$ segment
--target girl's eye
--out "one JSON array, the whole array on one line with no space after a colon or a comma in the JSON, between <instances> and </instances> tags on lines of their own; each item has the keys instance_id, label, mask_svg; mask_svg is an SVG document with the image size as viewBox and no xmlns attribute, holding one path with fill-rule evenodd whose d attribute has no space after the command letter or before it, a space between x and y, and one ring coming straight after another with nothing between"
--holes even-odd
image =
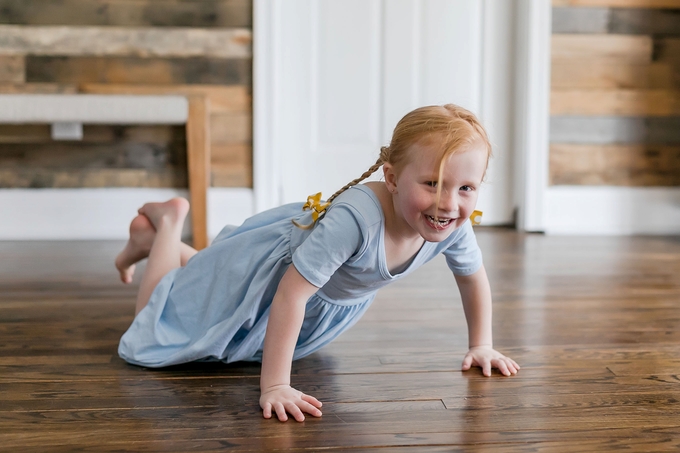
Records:
<instances>
[{"instance_id":1,"label":"girl's eye","mask_svg":"<svg viewBox=\"0 0 680 453\"><path fill-rule=\"evenodd\" d=\"M427 185L431 187L436 188L437 186L437 181L427 181L426 184Z\"/></svg>"},{"instance_id":2,"label":"girl's eye","mask_svg":"<svg viewBox=\"0 0 680 453\"><path fill-rule=\"evenodd\" d=\"M465 186L461 186L460 190L467 192L471 191L474 189L470 186L464 185Z\"/></svg>"}]
</instances>

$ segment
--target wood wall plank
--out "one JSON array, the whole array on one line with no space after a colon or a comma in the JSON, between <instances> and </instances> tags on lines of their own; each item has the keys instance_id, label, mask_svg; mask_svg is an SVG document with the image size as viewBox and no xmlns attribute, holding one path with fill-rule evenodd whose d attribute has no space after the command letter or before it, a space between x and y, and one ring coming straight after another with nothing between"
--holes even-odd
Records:
<instances>
[{"instance_id":1,"label":"wood wall plank","mask_svg":"<svg viewBox=\"0 0 680 453\"><path fill-rule=\"evenodd\" d=\"M564 6L602 7L629 8L680 8L680 0L552 0L552 5L557 7Z\"/></svg>"},{"instance_id":2,"label":"wood wall plank","mask_svg":"<svg viewBox=\"0 0 680 453\"><path fill-rule=\"evenodd\" d=\"M252 32L247 29L220 29L173 28L148 27L144 28L122 27L80 27L0 25L0 54L13 55L24 55L109 56L164 57L248 58L252 55L251 50Z\"/></svg>"},{"instance_id":3,"label":"wood wall plank","mask_svg":"<svg viewBox=\"0 0 680 453\"><path fill-rule=\"evenodd\" d=\"M650 118L638 117L617 117L599 116L595 117L583 116L552 116L550 120L550 141L554 143L606 144L617 143L629 143L680 144L680 117L654 117Z\"/></svg>"},{"instance_id":4,"label":"wood wall plank","mask_svg":"<svg viewBox=\"0 0 680 453\"><path fill-rule=\"evenodd\" d=\"M0 55L0 83L5 83L20 84L25 82L25 59L23 55L11 56Z\"/></svg>"},{"instance_id":5,"label":"wood wall plank","mask_svg":"<svg viewBox=\"0 0 680 453\"><path fill-rule=\"evenodd\" d=\"M660 61L666 61L672 63L676 71L680 71L680 39L676 38L663 38L655 41L655 60Z\"/></svg>"},{"instance_id":6,"label":"wood wall plank","mask_svg":"<svg viewBox=\"0 0 680 453\"><path fill-rule=\"evenodd\" d=\"M65 57L29 56L26 60L26 78L28 82L35 83L82 84L93 83L130 84L161 84L170 85L199 84L238 85L251 86L251 61L247 59L226 59L192 58L171 59L112 57Z\"/></svg>"},{"instance_id":7,"label":"wood wall plank","mask_svg":"<svg viewBox=\"0 0 680 453\"><path fill-rule=\"evenodd\" d=\"M211 151L211 160L213 164L230 163L245 165L252 165L252 145L248 144L213 144Z\"/></svg>"},{"instance_id":8,"label":"wood wall plank","mask_svg":"<svg viewBox=\"0 0 680 453\"><path fill-rule=\"evenodd\" d=\"M555 90L551 91L550 111L551 115L601 115L612 116L616 115L629 116L669 116L680 115L680 91L656 90L594 90Z\"/></svg>"},{"instance_id":9,"label":"wood wall plank","mask_svg":"<svg viewBox=\"0 0 680 453\"><path fill-rule=\"evenodd\" d=\"M606 8L589 8L567 7L554 7L552 10L552 34L575 34L579 33L604 34L608 32L610 13L610 9Z\"/></svg>"},{"instance_id":10,"label":"wood wall plank","mask_svg":"<svg viewBox=\"0 0 680 453\"><path fill-rule=\"evenodd\" d=\"M680 89L680 79L669 64L658 62L647 64L640 64L625 62L615 62L584 60L558 60L553 62L551 69L551 89L556 90L573 88L582 89Z\"/></svg>"},{"instance_id":11,"label":"wood wall plank","mask_svg":"<svg viewBox=\"0 0 680 453\"><path fill-rule=\"evenodd\" d=\"M233 85L229 86L215 85L131 85L109 84L93 84L87 83L79 86L80 92L92 94L126 94L139 95L162 94L176 94L188 96L195 95L205 96L210 100L211 113L240 112L252 112L252 98L250 86L244 85Z\"/></svg>"},{"instance_id":12,"label":"wood wall plank","mask_svg":"<svg viewBox=\"0 0 680 453\"><path fill-rule=\"evenodd\" d=\"M218 163L220 164L213 164L211 169L212 187L252 187L253 183L252 170L252 165L241 165Z\"/></svg>"},{"instance_id":13,"label":"wood wall plank","mask_svg":"<svg viewBox=\"0 0 680 453\"><path fill-rule=\"evenodd\" d=\"M610 10L610 15L608 32L616 34L645 34L659 36L680 35L680 11L676 10L615 8Z\"/></svg>"},{"instance_id":14,"label":"wood wall plank","mask_svg":"<svg viewBox=\"0 0 680 453\"><path fill-rule=\"evenodd\" d=\"M182 148L185 144L185 135L183 126L157 125L123 126L103 125L83 125L83 139L73 143L64 142L52 143L50 124L25 124L21 125L9 124L0 124L0 143L12 144L27 143L40 143L47 144L45 152L53 154L66 152L74 145L97 143L111 144L130 143L143 143L160 145L164 146L174 142ZM0 157L4 152L0 150Z\"/></svg>"},{"instance_id":15,"label":"wood wall plank","mask_svg":"<svg viewBox=\"0 0 680 453\"><path fill-rule=\"evenodd\" d=\"M553 61L561 59L609 59L621 61L632 61L642 63L648 63L652 61L653 42L651 37L645 36L612 35L602 34L591 35L571 34L554 34L552 38L551 53Z\"/></svg>"},{"instance_id":16,"label":"wood wall plank","mask_svg":"<svg viewBox=\"0 0 680 453\"><path fill-rule=\"evenodd\" d=\"M249 113L222 113L211 115L210 119L212 136L211 139L212 144L233 144L250 143L252 140L252 115Z\"/></svg>"},{"instance_id":17,"label":"wood wall plank","mask_svg":"<svg viewBox=\"0 0 680 453\"><path fill-rule=\"evenodd\" d=\"M652 35L657 36L680 35L680 23L678 11L666 9L614 8L590 7L557 7L552 9L552 32L556 34L570 34L577 33L600 34Z\"/></svg>"},{"instance_id":18,"label":"wood wall plank","mask_svg":"<svg viewBox=\"0 0 680 453\"><path fill-rule=\"evenodd\" d=\"M193 1L171 0L125 0L0 0L0 23L7 24L34 25L103 26L113 26L198 27L203 28L226 27L237 27L252 28L252 0L209 0Z\"/></svg>"},{"instance_id":19,"label":"wood wall plank","mask_svg":"<svg viewBox=\"0 0 680 453\"><path fill-rule=\"evenodd\" d=\"M555 185L603 185L626 186L680 186L680 146L646 145L581 145L552 143L550 147L550 184Z\"/></svg>"},{"instance_id":20,"label":"wood wall plank","mask_svg":"<svg viewBox=\"0 0 680 453\"><path fill-rule=\"evenodd\" d=\"M212 144L212 151L211 167L212 171L212 185L218 187L252 187L253 182L252 169L253 171L252 158L252 146L249 144Z\"/></svg>"},{"instance_id":21,"label":"wood wall plank","mask_svg":"<svg viewBox=\"0 0 680 453\"><path fill-rule=\"evenodd\" d=\"M0 171L0 188L72 188L137 187L173 188L187 188L187 182L186 171L171 167L160 169L100 168L82 168L67 170L56 170L52 168L44 168L36 167L8 168L2 167Z\"/></svg>"},{"instance_id":22,"label":"wood wall plank","mask_svg":"<svg viewBox=\"0 0 680 453\"><path fill-rule=\"evenodd\" d=\"M74 94L78 92L77 86L73 84L36 83L0 83L0 93L7 94Z\"/></svg>"},{"instance_id":23,"label":"wood wall plank","mask_svg":"<svg viewBox=\"0 0 680 453\"><path fill-rule=\"evenodd\" d=\"M183 141L164 143L145 143L137 141L121 141L112 142L63 142L23 143L4 143L0 148L0 162L4 168L35 167L58 169L89 168L142 168L146 169L163 168L169 166L186 166L186 161Z\"/></svg>"}]
</instances>

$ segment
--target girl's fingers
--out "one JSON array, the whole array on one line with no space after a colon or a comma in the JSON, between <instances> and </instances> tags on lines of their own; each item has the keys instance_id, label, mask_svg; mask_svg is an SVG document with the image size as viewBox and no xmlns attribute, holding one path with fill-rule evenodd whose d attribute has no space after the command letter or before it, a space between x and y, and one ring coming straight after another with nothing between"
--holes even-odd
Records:
<instances>
[{"instance_id":1,"label":"girl's fingers","mask_svg":"<svg viewBox=\"0 0 680 453\"><path fill-rule=\"evenodd\" d=\"M270 403L266 403L264 408L263 409L263 414L264 418L268 419L271 418L271 405Z\"/></svg>"},{"instance_id":2,"label":"girl's fingers","mask_svg":"<svg viewBox=\"0 0 680 453\"><path fill-rule=\"evenodd\" d=\"M489 377L487 376L491 376L491 367L492 369L491 362L488 360L484 360L482 367L483 371L483 375Z\"/></svg>"},{"instance_id":3,"label":"girl's fingers","mask_svg":"<svg viewBox=\"0 0 680 453\"><path fill-rule=\"evenodd\" d=\"M511 373L507 365L504 360L499 360L496 365L496 366L503 375L508 376L511 374Z\"/></svg>"},{"instance_id":4,"label":"girl's fingers","mask_svg":"<svg viewBox=\"0 0 680 453\"><path fill-rule=\"evenodd\" d=\"M464 371L469 370L472 364L472 358L470 355L466 355L463 361L462 366L462 370Z\"/></svg>"},{"instance_id":5,"label":"girl's fingers","mask_svg":"<svg viewBox=\"0 0 680 453\"><path fill-rule=\"evenodd\" d=\"M302 400L313 405L317 408L321 408L322 404L319 400L312 396L311 395L303 394L301 397Z\"/></svg>"},{"instance_id":6,"label":"girl's fingers","mask_svg":"<svg viewBox=\"0 0 680 453\"><path fill-rule=\"evenodd\" d=\"M304 401L303 401L298 404L298 405L302 411L303 411L311 415L316 417L320 417L322 414L320 410L318 408L311 404Z\"/></svg>"},{"instance_id":7,"label":"girl's fingers","mask_svg":"<svg viewBox=\"0 0 680 453\"><path fill-rule=\"evenodd\" d=\"M287 416L286 411L282 403L279 402L274 404L274 408L276 412L278 418L281 422L287 421L288 417Z\"/></svg>"},{"instance_id":8,"label":"girl's fingers","mask_svg":"<svg viewBox=\"0 0 680 453\"><path fill-rule=\"evenodd\" d=\"M504 360L508 369L512 375L516 374L519 369L516 363L511 359L506 357Z\"/></svg>"},{"instance_id":9,"label":"girl's fingers","mask_svg":"<svg viewBox=\"0 0 680 453\"><path fill-rule=\"evenodd\" d=\"M288 402L286 406L286 408L287 412L291 414L296 421L301 422L305 419L304 415L300 409L296 404L292 402Z\"/></svg>"}]
</instances>

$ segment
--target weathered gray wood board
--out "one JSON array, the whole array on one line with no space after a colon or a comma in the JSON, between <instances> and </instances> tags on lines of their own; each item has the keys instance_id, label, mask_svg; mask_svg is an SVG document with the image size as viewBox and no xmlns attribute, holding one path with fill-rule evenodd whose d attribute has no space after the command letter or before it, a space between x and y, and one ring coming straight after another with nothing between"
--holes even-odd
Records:
<instances>
[{"instance_id":1,"label":"weathered gray wood board","mask_svg":"<svg viewBox=\"0 0 680 453\"><path fill-rule=\"evenodd\" d=\"M680 35L680 10L670 9L661 10L657 9L621 8L555 7L552 11L552 33L579 33L602 34L608 33L619 34L670 35Z\"/></svg>"},{"instance_id":2,"label":"weathered gray wood board","mask_svg":"<svg viewBox=\"0 0 680 453\"><path fill-rule=\"evenodd\" d=\"M581 143L585 144L636 143L680 144L680 117L647 118L643 117L594 117L572 116L553 116L550 120L550 142L555 143Z\"/></svg>"},{"instance_id":3,"label":"weathered gray wood board","mask_svg":"<svg viewBox=\"0 0 680 453\"><path fill-rule=\"evenodd\" d=\"M251 31L247 29L156 28L152 27L133 28L129 27L89 27L0 25L0 53L9 54L101 56L176 57L249 58L251 54Z\"/></svg>"},{"instance_id":4,"label":"weathered gray wood board","mask_svg":"<svg viewBox=\"0 0 680 453\"><path fill-rule=\"evenodd\" d=\"M195 1L173 0L42 0L38 1L16 0L0 0L0 23L25 25L114 26L196 27L204 28L223 27L237 27L252 28L252 0L205 0Z\"/></svg>"},{"instance_id":5,"label":"weathered gray wood board","mask_svg":"<svg viewBox=\"0 0 680 453\"><path fill-rule=\"evenodd\" d=\"M126 84L205 84L228 85L251 85L252 64L250 59L176 58L92 57L28 56L26 60L26 81L32 83L53 83L74 84L97 83Z\"/></svg>"},{"instance_id":6,"label":"weathered gray wood board","mask_svg":"<svg viewBox=\"0 0 680 453\"><path fill-rule=\"evenodd\" d=\"M0 129L0 134L4 143L0 143L0 188L50 188L103 187L187 187L186 159L186 142L182 126L85 126L83 140L76 142L51 142L48 125L3 125Z\"/></svg>"}]
</instances>

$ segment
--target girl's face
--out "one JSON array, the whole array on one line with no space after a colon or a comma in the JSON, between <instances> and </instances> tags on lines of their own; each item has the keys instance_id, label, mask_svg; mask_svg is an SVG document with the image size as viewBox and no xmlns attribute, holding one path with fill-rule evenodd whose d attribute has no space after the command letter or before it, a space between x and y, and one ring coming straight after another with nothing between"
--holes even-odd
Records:
<instances>
[{"instance_id":1,"label":"girl's face","mask_svg":"<svg viewBox=\"0 0 680 453\"><path fill-rule=\"evenodd\" d=\"M385 180L388 190L392 191L394 210L398 220L401 224L403 234L416 234L429 242L439 242L445 239L457 228L467 221L475 208L481 183L485 173L487 162L487 151L481 142L476 142L442 161L443 173L443 181L438 181L439 167L435 150L428 144L415 143L408 151L410 158L398 174L390 163L384 164ZM437 206L437 187L442 184L440 201Z\"/></svg>"}]
</instances>

